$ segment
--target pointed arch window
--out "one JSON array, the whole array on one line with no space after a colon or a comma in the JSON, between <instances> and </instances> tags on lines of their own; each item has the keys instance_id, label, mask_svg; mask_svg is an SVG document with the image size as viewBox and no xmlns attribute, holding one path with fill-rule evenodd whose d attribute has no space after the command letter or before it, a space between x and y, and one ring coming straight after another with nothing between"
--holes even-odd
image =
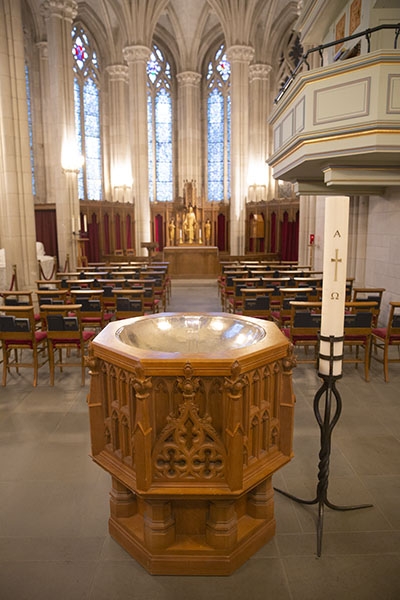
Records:
<instances>
[{"instance_id":1,"label":"pointed arch window","mask_svg":"<svg viewBox=\"0 0 400 600\"><path fill-rule=\"evenodd\" d=\"M148 139L149 191L150 201L173 201L173 119L171 85L172 85L171 66L158 46L154 45L150 58L147 64L147 75L148 95L147 104L148 126Z\"/></svg>"},{"instance_id":2,"label":"pointed arch window","mask_svg":"<svg viewBox=\"0 0 400 600\"><path fill-rule=\"evenodd\" d=\"M30 158L31 170L32 192L35 197L36 193L35 170L34 165L33 140L32 113L31 97L30 86L29 67L25 63L25 81L27 101L28 123L29 136Z\"/></svg>"},{"instance_id":3,"label":"pointed arch window","mask_svg":"<svg viewBox=\"0 0 400 600\"><path fill-rule=\"evenodd\" d=\"M78 192L80 198L92 200L102 200L102 149L101 144L99 70L97 54L84 29L76 25L72 30L74 66L74 93L75 121L78 150L84 157L84 163L78 175Z\"/></svg>"},{"instance_id":4,"label":"pointed arch window","mask_svg":"<svg viewBox=\"0 0 400 600\"><path fill-rule=\"evenodd\" d=\"M206 79L207 91L207 196L209 201L219 201L228 200L231 194L230 187L230 176L231 154L230 148L231 132L231 111L230 88L230 78L231 68L226 56L224 44L221 44L208 63Z\"/></svg>"}]
</instances>

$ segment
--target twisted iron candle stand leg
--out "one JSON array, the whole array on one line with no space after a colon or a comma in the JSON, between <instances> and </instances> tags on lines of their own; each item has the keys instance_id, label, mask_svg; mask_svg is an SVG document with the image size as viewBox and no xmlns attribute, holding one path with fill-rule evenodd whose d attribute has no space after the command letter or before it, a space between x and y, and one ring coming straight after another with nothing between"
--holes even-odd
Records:
<instances>
[{"instance_id":1,"label":"twisted iron candle stand leg","mask_svg":"<svg viewBox=\"0 0 400 600\"><path fill-rule=\"evenodd\" d=\"M320 429L320 445L318 471L318 481L315 499L309 500L301 499L276 487L274 490L299 503L309 505L318 504L317 537L317 556L321 556L324 510L325 505L334 510L347 511L371 507L373 504L352 505L342 506L336 505L329 501L327 496L329 480L329 468L331 449L331 440L332 432L339 419L342 408L342 401L335 382L343 375L333 375L333 367L334 361L343 359L342 355L334 356L334 343L343 341L343 338L331 336L327 337L320 336L321 340L330 342L330 356L319 355L319 357L329 361L329 374L317 373L323 380L322 385L315 395L313 405L314 413ZM321 415L320 400L325 395L324 411ZM336 407L332 406L332 396L336 403Z\"/></svg>"}]
</instances>

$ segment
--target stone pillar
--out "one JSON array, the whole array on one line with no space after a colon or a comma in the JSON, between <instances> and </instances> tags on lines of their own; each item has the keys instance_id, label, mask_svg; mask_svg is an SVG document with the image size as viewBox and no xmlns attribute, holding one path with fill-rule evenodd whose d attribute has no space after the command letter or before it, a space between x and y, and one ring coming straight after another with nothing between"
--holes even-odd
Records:
<instances>
[{"instance_id":1,"label":"stone pillar","mask_svg":"<svg viewBox=\"0 0 400 600\"><path fill-rule=\"evenodd\" d=\"M249 65L254 55L254 49L247 46L238 45L230 47L226 53L231 65L231 189L230 212L230 254L235 255L243 255L245 251L245 227L246 223L245 204L245 197L247 196L248 184L249 133Z\"/></svg>"},{"instance_id":2,"label":"stone pillar","mask_svg":"<svg viewBox=\"0 0 400 600\"><path fill-rule=\"evenodd\" d=\"M57 232L60 263L62 267L68 255L70 258L70 267L75 269L77 260L77 247L74 232L78 233L80 211L77 184L77 173L79 168L78 151L76 141L74 106L74 77L71 32L73 20L77 13L77 2L73 0L45 0L42 5L42 12L46 22L48 46L48 61L50 86L49 121L51 134L48 138L51 145L46 154L46 158L54 175L54 199L56 204Z\"/></svg>"},{"instance_id":3,"label":"stone pillar","mask_svg":"<svg viewBox=\"0 0 400 600\"><path fill-rule=\"evenodd\" d=\"M45 191L46 189L45 199L46 203L56 203L56 184L55 171L59 171L59 164L55 168L55 158L53 150L53 129L51 125L51 112L52 114L50 91L48 51L48 43L44 41L37 44L39 59L40 92L42 121L43 127L43 154L45 181Z\"/></svg>"},{"instance_id":4,"label":"stone pillar","mask_svg":"<svg viewBox=\"0 0 400 600\"><path fill-rule=\"evenodd\" d=\"M12 265L17 265L18 286L22 289L33 286L38 274L36 255L36 239L31 172L27 102L25 80L23 31L20 0L1 0L0 5L0 142L3 150L0 154L0 247L5 248L6 260L6 285L11 285Z\"/></svg>"},{"instance_id":5,"label":"stone pillar","mask_svg":"<svg viewBox=\"0 0 400 600\"><path fill-rule=\"evenodd\" d=\"M147 92L147 64L151 51L147 46L136 45L124 48L124 57L128 64L129 80L129 128L135 208L135 249L138 256L147 254L146 249L141 247L141 242L151 242L151 223L148 175L148 145Z\"/></svg>"},{"instance_id":6,"label":"stone pillar","mask_svg":"<svg viewBox=\"0 0 400 600\"><path fill-rule=\"evenodd\" d=\"M201 178L201 130L200 109L200 88L201 74L191 71L188 71L177 74L178 88L178 151L179 155L178 164L178 178L179 186L181 186L185 180L191 181L195 181L198 194L201 194L203 188Z\"/></svg>"},{"instance_id":7,"label":"stone pillar","mask_svg":"<svg viewBox=\"0 0 400 600\"><path fill-rule=\"evenodd\" d=\"M272 174L272 170L266 162L270 153L270 140L268 119L269 113L269 74L272 66L264 64L255 64L249 67L250 98L249 127L250 148L249 153L249 169L248 184L257 186L256 194L259 190L261 197L257 196L255 200L271 200L273 197ZM248 193L247 197L250 202L251 199Z\"/></svg>"},{"instance_id":8,"label":"stone pillar","mask_svg":"<svg viewBox=\"0 0 400 600\"><path fill-rule=\"evenodd\" d=\"M129 131L127 128L128 118L127 101L128 66L118 64L107 67L109 79L109 96L110 100L109 104L110 124L110 146L109 150L110 158L111 180L111 189L113 200L123 202L132 201L132 169L129 148Z\"/></svg>"},{"instance_id":9,"label":"stone pillar","mask_svg":"<svg viewBox=\"0 0 400 600\"><path fill-rule=\"evenodd\" d=\"M354 287L363 287L368 286L368 271L366 267L368 222L369 206L369 196L355 196L350 198L349 229L348 264L347 277L355 277Z\"/></svg>"}]
</instances>

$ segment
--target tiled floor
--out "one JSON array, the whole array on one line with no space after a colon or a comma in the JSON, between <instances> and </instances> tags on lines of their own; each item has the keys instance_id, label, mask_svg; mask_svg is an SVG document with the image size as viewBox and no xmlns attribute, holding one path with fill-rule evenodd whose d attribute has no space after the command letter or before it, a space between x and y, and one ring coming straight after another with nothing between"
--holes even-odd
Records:
<instances>
[{"instance_id":1,"label":"tiled floor","mask_svg":"<svg viewBox=\"0 0 400 600\"><path fill-rule=\"evenodd\" d=\"M6 388L0 388L0 600L124 600L129 599L152 600L241 600L246 597L252 600L399 600L400 591L400 365L391 366L391 383L384 383L380 364L372 363L370 384L364 381L361 370L345 364L344 376L337 385L343 400L343 413L333 435L329 497L336 504L372 503L374 507L350 512L325 511L322 557L316 557L316 506L299 505L279 494L274 495L277 529L276 537L230 577L199 577L151 576L110 538L107 531L109 476L91 461L86 396L89 388L80 388L79 371L71 369L58 378L54 389L48 386L46 368L41 372L37 389L31 387L31 372L25 369L20 376L12 375ZM312 409L314 394L322 383L310 365L299 365L294 371L294 388L297 397L295 427L295 459L274 476L274 484L306 499L315 496L319 445L319 431ZM220 311L215 282L174 281L169 311Z\"/></svg>"}]
</instances>

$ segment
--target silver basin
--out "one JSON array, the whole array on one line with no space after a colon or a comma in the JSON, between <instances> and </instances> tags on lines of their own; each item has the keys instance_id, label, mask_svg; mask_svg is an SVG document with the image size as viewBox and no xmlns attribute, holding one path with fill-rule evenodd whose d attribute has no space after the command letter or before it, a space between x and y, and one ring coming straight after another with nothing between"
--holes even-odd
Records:
<instances>
[{"instance_id":1,"label":"silver basin","mask_svg":"<svg viewBox=\"0 0 400 600\"><path fill-rule=\"evenodd\" d=\"M249 320L221 314L178 314L165 314L130 320L126 325L122 325L115 333L116 337L123 343L138 349L165 353L196 354L223 355L229 350L249 347L264 338L266 334L264 328Z\"/></svg>"}]
</instances>

